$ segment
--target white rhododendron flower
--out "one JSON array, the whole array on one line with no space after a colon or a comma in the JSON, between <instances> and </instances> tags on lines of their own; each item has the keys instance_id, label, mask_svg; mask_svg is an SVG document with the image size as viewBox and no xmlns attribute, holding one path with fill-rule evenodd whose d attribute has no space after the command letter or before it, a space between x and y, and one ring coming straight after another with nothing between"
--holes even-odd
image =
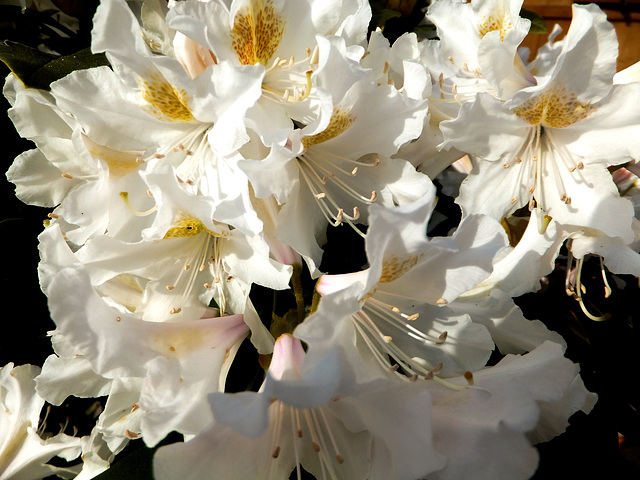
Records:
<instances>
[{"instance_id":1,"label":"white rhododendron flower","mask_svg":"<svg viewBox=\"0 0 640 480\"><path fill-rule=\"evenodd\" d=\"M531 60L525 39L544 23L519 0L434 0L430 2L371 2L364 0L100 0L93 13L71 30L52 12L30 45L0 44L0 59L11 68L3 89L17 134L34 144L16 157L6 174L19 200L36 207L39 252L37 273L49 312L20 314L21 325L43 316L51 349L38 358L41 365L0 368L0 480L37 480L51 475L89 480L106 471L162 480L215 479L525 480L534 476L546 449L535 449L586 418L603 390L601 363L584 358L584 351L616 359L618 344L631 345L633 317L618 318L623 301L602 308L590 285L600 282L606 294L636 292L640 268L640 167L640 86L637 63L616 73L616 31L597 5L573 6L573 20L564 38L557 25ZM43 405L55 415L84 401L93 402L53 436L47 433ZM11 258L24 233L21 213L1 219ZM632 371L624 360L604 374L626 379ZM93 25L84 51L69 51L80 37L85 25ZM5 281L22 288L15 266L8 266ZM614 398L635 416L633 399ZM146 463L150 471L132 473L127 465ZM613 323L615 342L599 339ZM556 308L558 291L568 310ZM595 342L590 321L600 322Z\"/></svg>"},{"instance_id":2,"label":"white rhododendron flower","mask_svg":"<svg viewBox=\"0 0 640 480\"><path fill-rule=\"evenodd\" d=\"M40 368L32 365L15 366L10 363L0 369L0 480L38 480L47 476L56 475L66 478L74 478L76 469L55 466L48 463L52 458L58 456L67 460L74 460L80 453L81 439L61 433L46 439L41 436L40 414L45 402L36 392L34 378L40 373Z\"/></svg>"},{"instance_id":3,"label":"white rhododendron flower","mask_svg":"<svg viewBox=\"0 0 640 480\"><path fill-rule=\"evenodd\" d=\"M309 365L300 340L285 334L277 340L266 380L258 393L218 394L209 396L214 415L214 423L190 441L182 445L162 447L156 455L154 468L157 479L198 478L287 478L294 468L299 479L302 467L320 479L385 478L411 479L420 478L443 466L444 458L434 451L430 430L429 397L426 391L410 391L402 384L379 382L360 385L353 383L352 375L335 350L329 353L319 362ZM228 462L228 457L240 449L248 455L244 462ZM419 409L426 413L416 418L401 414L406 409ZM393 440L401 435L405 440L398 444Z\"/></svg>"},{"instance_id":4,"label":"white rhododendron flower","mask_svg":"<svg viewBox=\"0 0 640 480\"><path fill-rule=\"evenodd\" d=\"M464 105L458 119L441 123L445 138L444 147L450 145L481 157L469 176L463 183L458 201L465 213L485 213L499 220L524 205L536 210L542 231L542 217L546 215L563 225L577 225L603 231L627 241L632 240L630 203L619 197L606 166L628 162L640 153L638 130L640 118L628 99L638 97L637 84L613 85L612 78L615 67L615 32L601 11L594 6L574 6L574 19L555 64L537 85L522 90L510 101L505 103L485 94L480 94L475 102Z\"/></svg>"}]
</instances>

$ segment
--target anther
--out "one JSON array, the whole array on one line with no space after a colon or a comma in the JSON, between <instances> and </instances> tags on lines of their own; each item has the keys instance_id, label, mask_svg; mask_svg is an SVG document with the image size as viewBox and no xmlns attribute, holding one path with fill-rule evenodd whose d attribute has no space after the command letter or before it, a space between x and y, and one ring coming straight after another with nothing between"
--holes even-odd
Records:
<instances>
[{"instance_id":1,"label":"anther","mask_svg":"<svg viewBox=\"0 0 640 480\"><path fill-rule=\"evenodd\" d=\"M409 381L410 381L415 383L419 377L419 375L417 374L412 375L414 376L409 377Z\"/></svg>"},{"instance_id":2,"label":"anther","mask_svg":"<svg viewBox=\"0 0 640 480\"><path fill-rule=\"evenodd\" d=\"M170 314L177 314L181 312L181 308L173 308L170 310Z\"/></svg>"},{"instance_id":3,"label":"anther","mask_svg":"<svg viewBox=\"0 0 640 480\"><path fill-rule=\"evenodd\" d=\"M354 167L354 169L350 172L351 176L355 176L356 175L358 171L358 167L356 167L358 166Z\"/></svg>"},{"instance_id":4,"label":"anther","mask_svg":"<svg viewBox=\"0 0 640 480\"><path fill-rule=\"evenodd\" d=\"M474 380L473 373L469 371L465 371L464 376L469 386L473 386L474 384Z\"/></svg>"},{"instance_id":5,"label":"anther","mask_svg":"<svg viewBox=\"0 0 640 480\"><path fill-rule=\"evenodd\" d=\"M169 292L170 291L174 290L175 286L173 285L167 285L166 288Z\"/></svg>"},{"instance_id":6,"label":"anther","mask_svg":"<svg viewBox=\"0 0 640 480\"><path fill-rule=\"evenodd\" d=\"M445 330L438 338L438 339L436 342L437 345L441 345L442 344L446 341L448 334L447 330L446 332Z\"/></svg>"},{"instance_id":7,"label":"anther","mask_svg":"<svg viewBox=\"0 0 640 480\"><path fill-rule=\"evenodd\" d=\"M415 313L411 315L407 317L406 316L406 320L411 321L413 321L419 318L419 313Z\"/></svg>"},{"instance_id":8,"label":"anther","mask_svg":"<svg viewBox=\"0 0 640 480\"><path fill-rule=\"evenodd\" d=\"M444 305L448 303L444 298L439 298L436 302L437 305Z\"/></svg>"},{"instance_id":9,"label":"anther","mask_svg":"<svg viewBox=\"0 0 640 480\"><path fill-rule=\"evenodd\" d=\"M68 179L72 179L75 178L71 175L67 173L62 173L61 176Z\"/></svg>"},{"instance_id":10,"label":"anther","mask_svg":"<svg viewBox=\"0 0 640 480\"><path fill-rule=\"evenodd\" d=\"M153 156L154 158L159 159L165 158L165 155L164 154L156 153Z\"/></svg>"},{"instance_id":11,"label":"anther","mask_svg":"<svg viewBox=\"0 0 640 480\"><path fill-rule=\"evenodd\" d=\"M278 457L280 453L281 447L279 446L277 446L274 450L272 454L273 459L278 458Z\"/></svg>"},{"instance_id":12,"label":"anther","mask_svg":"<svg viewBox=\"0 0 640 480\"><path fill-rule=\"evenodd\" d=\"M392 338L391 336L385 335L382 337L385 343L391 343L393 339Z\"/></svg>"},{"instance_id":13,"label":"anther","mask_svg":"<svg viewBox=\"0 0 640 480\"><path fill-rule=\"evenodd\" d=\"M336 454L336 460L339 464L343 464L344 462L344 457L338 454L337 456Z\"/></svg>"},{"instance_id":14,"label":"anther","mask_svg":"<svg viewBox=\"0 0 640 480\"><path fill-rule=\"evenodd\" d=\"M321 449L319 444L314 441L310 444L312 445L312 448L316 453L320 452Z\"/></svg>"},{"instance_id":15,"label":"anther","mask_svg":"<svg viewBox=\"0 0 640 480\"><path fill-rule=\"evenodd\" d=\"M512 204L515 203L516 203L517 199L516 197L512 197L510 201Z\"/></svg>"}]
</instances>

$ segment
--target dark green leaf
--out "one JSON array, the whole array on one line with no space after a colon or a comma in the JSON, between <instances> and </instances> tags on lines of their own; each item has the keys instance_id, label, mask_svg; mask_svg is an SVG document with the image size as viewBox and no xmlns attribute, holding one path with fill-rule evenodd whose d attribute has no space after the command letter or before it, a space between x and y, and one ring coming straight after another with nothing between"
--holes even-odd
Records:
<instances>
[{"instance_id":1,"label":"dark green leaf","mask_svg":"<svg viewBox=\"0 0 640 480\"><path fill-rule=\"evenodd\" d=\"M104 54L92 54L89 48L70 55L59 56L45 53L37 49L13 42L2 42L0 46L0 58L23 83L26 87L44 90L49 90L51 83L66 76L73 71L107 65L109 64Z\"/></svg>"},{"instance_id":2,"label":"dark green leaf","mask_svg":"<svg viewBox=\"0 0 640 480\"><path fill-rule=\"evenodd\" d=\"M522 8L519 15L523 18L529 19L531 22L530 33L544 34L548 32L545 20L538 14L532 11Z\"/></svg>"},{"instance_id":3,"label":"dark green leaf","mask_svg":"<svg viewBox=\"0 0 640 480\"><path fill-rule=\"evenodd\" d=\"M390 19L394 18L401 17L401 12L395 10L389 9L382 9L375 12L372 16L372 23L377 26L382 27Z\"/></svg>"}]
</instances>

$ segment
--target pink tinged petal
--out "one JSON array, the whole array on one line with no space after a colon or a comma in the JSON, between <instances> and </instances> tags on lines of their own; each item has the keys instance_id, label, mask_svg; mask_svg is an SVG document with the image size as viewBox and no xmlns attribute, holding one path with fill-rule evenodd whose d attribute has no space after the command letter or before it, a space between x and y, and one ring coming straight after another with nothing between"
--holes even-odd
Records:
<instances>
[{"instance_id":1,"label":"pink tinged petal","mask_svg":"<svg viewBox=\"0 0 640 480\"><path fill-rule=\"evenodd\" d=\"M133 315L108 304L94 292L85 273L76 269L68 268L61 271L50 285L49 295L51 312L60 332L90 361L97 372L107 377L130 376L145 377L147 373L147 363L159 357L166 357L178 367L177 371L184 375L189 375L187 367L201 355L208 351L207 356L211 359L225 356L224 347L239 341L249 330L242 321L242 316L238 315L178 323L143 322ZM72 296L68 295L69 290L76 293Z\"/></svg>"},{"instance_id":2,"label":"pink tinged petal","mask_svg":"<svg viewBox=\"0 0 640 480\"><path fill-rule=\"evenodd\" d=\"M273 356L269 368L269 374L276 380L291 380L300 379L300 368L305 357L305 353L300 341L291 335L285 334L277 339L274 346Z\"/></svg>"},{"instance_id":3,"label":"pink tinged petal","mask_svg":"<svg viewBox=\"0 0 640 480\"><path fill-rule=\"evenodd\" d=\"M342 290L356 283L360 283L363 289L367 284L368 274L368 270L364 270L364 271L345 274L327 275L321 276L316 285L316 290L323 296Z\"/></svg>"},{"instance_id":4,"label":"pink tinged petal","mask_svg":"<svg viewBox=\"0 0 640 480\"><path fill-rule=\"evenodd\" d=\"M217 63L217 59L210 50L200 45L180 32L176 32L173 41L173 46L176 58L182 65L191 78L195 78L199 75L209 66Z\"/></svg>"}]
</instances>

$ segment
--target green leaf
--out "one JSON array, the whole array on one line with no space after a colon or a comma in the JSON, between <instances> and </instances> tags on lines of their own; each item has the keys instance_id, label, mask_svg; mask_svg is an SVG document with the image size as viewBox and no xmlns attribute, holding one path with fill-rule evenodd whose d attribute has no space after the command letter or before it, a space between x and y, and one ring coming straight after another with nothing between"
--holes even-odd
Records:
<instances>
[{"instance_id":1,"label":"green leaf","mask_svg":"<svg viewBox=\"0 0 640 480\"><path fill-rule=\"evenodd\" d=\"M73 71L109 65L105 54L94 54L87 48L70 55L59 56L42 52L37 49L13 42L6 42L0 43L0 60L5 63L14 74L23 82L26 87L44 90L50 90L51 83L66 76Z\"/></svg>"},{"instance_id":2,"label":"green leaf","mask_svg":"<svg viewBox=\"0 0 640 480\"><path fill-rule=\"evenodd\" d=\"M372 18L372 23L377 26L382 27L389 19L401 17L401 12L395 10L389 9L384 8L373 13Z\"/></svg>"},{"instance_id":3,"label":"green leaf","mask_svg":"<svg viewBox=\"0 0 640 480\"><path fill-rule=\"evenodd\" d=\"M548 30L544 18L538 14L532 11L523 8L520 12L520 16L531 21L530 33L544 34L548 32Z\"/></svg>"}]
</instances>

